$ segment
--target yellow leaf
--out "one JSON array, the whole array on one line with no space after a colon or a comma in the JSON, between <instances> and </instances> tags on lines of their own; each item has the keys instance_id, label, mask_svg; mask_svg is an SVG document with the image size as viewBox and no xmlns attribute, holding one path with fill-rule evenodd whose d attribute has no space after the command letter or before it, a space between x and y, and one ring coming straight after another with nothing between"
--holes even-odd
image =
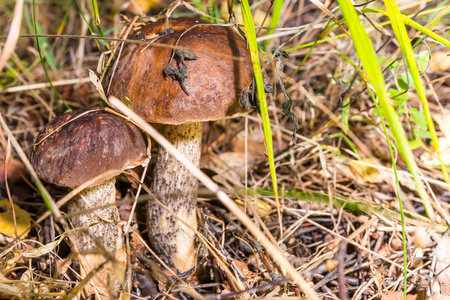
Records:
<instances>
[{"instance_id":1,"label":"yellow leaf","mask_svg":"<svg viewBox=\"0 0 450 300\"><path fill-rule=\"evenodd\" d=\"M370 183L378 183L382 182L385 178L385 175L381 174L378 169L372 166L373 162L369 159L365 159L358 161L352 160L349 165L354 174L364 181Z\"/></svg>"},{"instance_id":2,"label":"yellow leaf","mask_svg":"<svg viewBox=\"0 0 450 300\"><path fill-rule=\"evenodd\" d=\"M0 233L10 236L15 236L14 227L14 221L13 217L12 208L8 199L4 199L0 201ZM28 233L31 222L29 213L14 204L15 215L16 219L17 227L17 233L21 236L25 237Z\"/></svg>"},{"instance_id":3,"label":"yellow leaf","mask_svg":"<svg viewBox=\"0 0 450 300\"><path fill-rule=\"evenodd\" d=\"M259 8L256 8L253 12L253 17L255 26L262 26L263 20L264 22L264 26L268 27L271 21L271 18L270 13L266 18L266 12L265 12ZM242 15L241 8L240 4L235 4L233 7L233 11L235 15L236 19L237 24L243 24L243 20ZM226 20L229 18L228 7L228 1L222 1L220 8L220 17Z\"/></svg>"}]
</instances>

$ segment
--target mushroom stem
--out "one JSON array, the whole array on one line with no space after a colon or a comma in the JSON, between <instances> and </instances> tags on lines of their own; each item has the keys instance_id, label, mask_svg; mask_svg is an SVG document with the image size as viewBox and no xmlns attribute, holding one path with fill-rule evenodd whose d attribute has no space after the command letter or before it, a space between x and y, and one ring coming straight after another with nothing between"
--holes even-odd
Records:
<instances>
[{"instance_id":1,"label":"mushroom stem","mask_svg":"<svg viewBox=\"0 0 450 300\"><path fill-rule=\"evenodd\" d=\"M101 208L83 213L79 213L85 210L103 206L115 203L115 179L114 177L98 185L85 189L77 195L77 197L71 200L68 205L68 212L73 215L70 220L74 228L88 228L75 233L78 239L78 247L80 251L90 250L96 248L96 242L103 247L109 252L114 254L117 247L118 232L118 228L114 221L118 219L118 211L116 207L112 206L105 208Z\"/></svg>"},{"instance_id":2,"label":"mushroom stem","mask_svg":"<svg viewBox=\"0 0 450 300\"><path fill-rule=\"evenodd\" d=\"M154 178L152 189L158 199L180 218L197 230L196 204L197 204L198 181L184 165L178 161L162 147L160 146L154 171ZM161 206L154 202L149 202L147 207L148 213L149 235L154 250L167 264L181 272L188 271L196 265L196 242L195 233L185 226ZM202 123L190 123L181 125L164 125L161 133L180 151L194 164L198 166L200 160L202 136Z\"/></svg>"}]
</instances>

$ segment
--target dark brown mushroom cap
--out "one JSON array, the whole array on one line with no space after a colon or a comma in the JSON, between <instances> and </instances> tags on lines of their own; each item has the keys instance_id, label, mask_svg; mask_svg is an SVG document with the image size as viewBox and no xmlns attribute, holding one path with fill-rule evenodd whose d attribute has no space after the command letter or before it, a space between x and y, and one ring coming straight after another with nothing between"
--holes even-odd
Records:
<instances>
[{"instance_id":1,"label":"dark brown mushroom cap","mask_svg":"<svg viewBox=\"0 0 450 300\"><path fill-rule=\"evenodd\" d=\"M113 170L118 171L103 179L106 180L119 174L128 167L140 165L146 160L146 145L141 133L135 126L117 115L106 112L104 108L98 107L91 108L74 111L58 116L50 121L41 131L32 150L30 161L39 177L44 180L59 186L70 187L76 187L108 171ZM93 182L90 186L98 185L101 182Z\"/></svg>"},{"instance_id":2,"label":"dark brown mushroom cap","mask_svg":"<svg viewBox=\"0 0 450 300\"><path fill-rule=\"evenodd\" d=\"M253 70L250 53L243 38L230 27L210 26L199 26L190 30L182 36L177 45L183 47L198 49L189 52L199 58L185 60L187 68L186 78L184 82L189 96L183 90L179 81L174 79L170 76L164 76L163 71L169 61L173 51L169 48L131 44L125 46L119 59L118 65L110 84L109 94L121 98L125 96L131 100L134 110L149 122L165 124L177 124L215 120L249 112L239 105L239 100L244 90L250 86L253 80ZM173 33L164 35L156 39L156 43L175 45L179 37L186 29L198 24L212 24L204 20L188 18L169 19L169 27L174 29ZM148 37L165 30L165 18L141 28L140 32ZM181 69L181 63L176 55L170 67ZM112 67L108 71L105 82L106 88L111 77ZM231 56L243 59L243 61L231 60Z\"/></svg>"}]
</instances>

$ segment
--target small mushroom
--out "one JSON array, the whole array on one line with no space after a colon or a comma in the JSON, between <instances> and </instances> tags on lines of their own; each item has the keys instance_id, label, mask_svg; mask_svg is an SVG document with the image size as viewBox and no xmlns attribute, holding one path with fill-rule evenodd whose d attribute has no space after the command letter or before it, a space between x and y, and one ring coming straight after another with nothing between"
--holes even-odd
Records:
<instances>
[{"instance_id":1,"label":"small mushroom","mask_svg":"<svg viewBox=\"0 0 450 300\"><path fill-rule=\"evenodd\" d=\"M253 70L250 53L246 46L245 40L230 27L218 26L200 19L184 18L169 19L166 27L165 18L142 27L139 32L139 39L143 40L151 36L153 42L189 48L189 51L147 45L127 44L118 60L114 75L110 68L106 76L105 89L109 89L109 94L119 98L127 97L136 113L151 123L164 124L161 128L161 133L193 163L198 166L201 152L202 132L202 122L238 116L249 112L240 103L241 98L253 81ZM197 230L196 205L197 201L198 181L188 170L164 149L160 146L155 167L152 190L162 202L173 212L192 227ZM149 233L152 246L158 255L167 263L182 273L196 266L196 245L195 233L180 222L157 203L150 201L147 205Z\"/></svg>"},{"instance_id":2,"label":"small mushroom","mask_svg":"<svg viewBox=\"0 0 450 300\"><path fill-rule=\"evenodd\" d=\"M39 133L32 151L30 160L36 172L41 179L61 187L74 188L92 180L89 186L68 202L68 211L71 215L70 220L74 228L86 228L76 232L79 250L83 251L95 249L97 243L113 255L117 248L118 238L118 211L115 205L115 177L127 169L143 164L147 161L146 150L146 145L141 133L133 124L118 116L108 112L103 108L96 107L69 112L56 117L49 122ZM97 256L98 262L90 261L92 268L100 263L101 257Z\"/></svg>"}]
</instances>

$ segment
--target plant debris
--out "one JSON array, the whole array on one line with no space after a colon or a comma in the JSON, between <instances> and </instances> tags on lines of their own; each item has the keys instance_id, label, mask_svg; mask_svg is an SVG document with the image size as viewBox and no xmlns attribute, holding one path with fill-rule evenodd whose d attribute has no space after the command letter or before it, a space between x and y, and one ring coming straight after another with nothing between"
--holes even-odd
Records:
<instances>
[{"instance_id":1,"label":"plant debris","mask_svg":"<svg viewBox=\"0 0 450 300\"><path fill-rule=\"evenodd\" d=\"M275 51L274 49L273 53L273 57L276 61L276 67L275 74L276 82L280 87L284 95L285 99L282 106L283 108L283 113L291 119L294 123L294 127L292 137L292 141L294 145L298 146L296 133L299 127L297 115L291 111L292 104L292 100L287 91L285 87L284 81L279 72L282 72L284 67L283 59L291 59L288 53L282 50Z\"/></svg>"},{"instance_id":2,"label":"plant debris","mask_svg":"<svg viewBox=\"0 0 450 300\"><path fill-rule=\"evenodd\" d=\"M200 58L187 51L177 49L174 51L175 57L176 55L179 59L181 64L181 68L180 69L174 68L171 67L172 57L169 61L165 69L164 68L164 73L165 77L170 76L174 79L180 82L180 84L184 92L189 96L189 94L184 84L185 79L187 78L186 73L187 75L187 67L185 63L185 59L194 60L192 59L196 59Z\"/></svg>"},{"instance_id":3,"label":"plant debris","mask_svg":"<svg viewBox=\"0 0 450 300\"><path fill-rule=\"evenodd\" d=\"M347 27L340 14L337 1L323 7L316 1L295 1L283 7L283 15L276 29L261 29L258 35L266 49L285 49L272 55L266 51L267 78L274 78L274 85L265 85L272 129L281 219L277 212L277 199L269 173L264 135L254 83L241 94L240 105L256 112L247 116L204 124L205 137L208 141L202 149L201 168L257 224L322 299L404 299L403 289L406 283L407 299L441 299L450 295L448 236L450 197L424 121L423 109L402 56L391 56L399 50L390 26L383 26L386 16L371 11L369 21L364 13L380 6L382 2L367 2L360 5L360 21L367 27L379 26L371 34L390 94L438 216L435 223L425 216L413 181L401 158L397 158L398 186L393 173L388 143L367 87L350 39L340 27ZM181 275L164 266L152 252L146 232L144 207L153 197L147 190L153 175L150 167L145 177L140 169L128 170L118 178L116 199L123 228L123 251L112 257L95 248L90 254L103 255L105 263L82 278L79 254L69 239L74 230L63 226L66 208L61 206L61 219L51 216L41 194L44 188L58 205L69 198L71 193L47 183L38 187L32 182L26 161L18 157L16 148L9 145L10 134L15 137L20 148L29 156L38 132L52 118L63 113L67 109L50 88L40 63L35 38L20 37L0 76L0 119L8 125L0 130L0 215L0 299L64 299L69 297L88 298L89 281L105 269L112 279L115 272L126 275L126 284L119 286L110 280L105 298L116 299L120 293L134 299L300 299L305 296L301 288L291 280L252 234L244 226L242 221L218 202L216 195L200 185L198 195L199 259L195 268ZM106 105L95 88L102 87L93 72L91 85L89 69L94 69L101 54L78 11L68 11L65 1L36 2L36 11L53 13L36 15L40 30L51 35L38 37L48 74L58 92L74 110L91 106ZM450 154L450 85L448 65L448 48L409 26L409 33L419 41L414 50L417 61L425 67L421 70L433 121L436 125L442 157L448 165ZM163 74L176 80L186 94L185 80L189 75L187 60L200 58L188 52L175 50ZM432 12L446 3L417 1L399 8L404 16L413 15L418 25L434 21ZM104 2L99 11L102 26L109 29L121 27L114 2ZM183 6L184 1L157 0L159 7L168 7L167 16L193 15L191 5ZM0 3L0 25L7 36L14 13L14 0ZM403 241L398 196L403 200L407 251L403 253ZM441 9L442 20L437 19L430 29L441 36L448 12ZM139 19L139 27L163 17L152 11ZM199 2L196 14L215 11L216 3ZM151 37L136 34L133 38L148 42L172 31L168 28ZM258 10L271 13L277 2L258 2ZM34 34L33 28L22 22L20 34ZM55 35L61 31L65 34L87 36L82 40ZM118 40L116 49L111 42L109 50L119 55L120 44L128 41ZM407 261L407 278L403 277L403 255ZM126 271L118 266L117 261L127 262ZM91 29L98 32L93 15ZM29 7L25 6L23 16L28 16ZM225 0L223 8L233 10ZM135 17L126 11L128 21ZM17 217L14 225L12 209ZM292 141L301 146L292 148Z\"/></svg>"}]
</instances>

